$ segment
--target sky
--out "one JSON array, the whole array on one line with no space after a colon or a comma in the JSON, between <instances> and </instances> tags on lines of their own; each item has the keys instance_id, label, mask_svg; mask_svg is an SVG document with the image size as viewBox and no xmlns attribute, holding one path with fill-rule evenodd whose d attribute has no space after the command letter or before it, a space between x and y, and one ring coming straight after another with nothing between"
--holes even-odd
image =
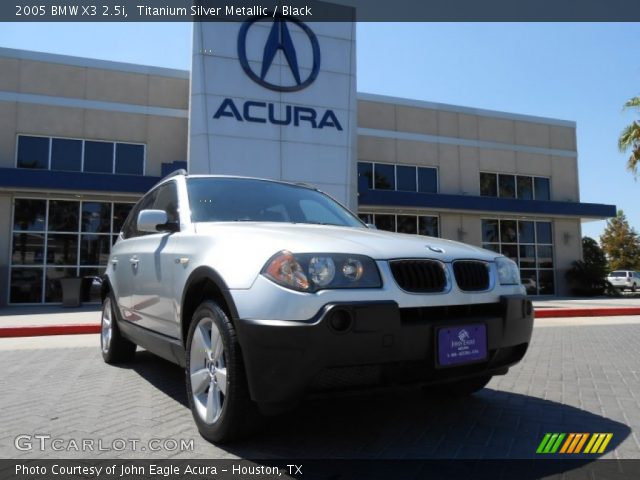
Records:
<instances>
[{"instance_id":1,"label":"sky","mask_svg":"<svg viewBox=\"0 0 640 480\"><path fill-rule=\"evenodd\" d=\"M624 210L631 225L640 230L640 184L625 168L627 156L617 151L617 138L624 126L640 118L640 113L622 112L622 106L627 99L640 95L640 57L637 53L640 23L359 23L357 29L357 65L358 91L523 114L571 120L577 123L579 177L582 202L613 204ZM182 69L190 69L191 25L183 23L34 23L0 24L0 46ZM583 224L583 234L597 239L605 227L605 221L592 221Z\"/></svg>"}]
</instances>

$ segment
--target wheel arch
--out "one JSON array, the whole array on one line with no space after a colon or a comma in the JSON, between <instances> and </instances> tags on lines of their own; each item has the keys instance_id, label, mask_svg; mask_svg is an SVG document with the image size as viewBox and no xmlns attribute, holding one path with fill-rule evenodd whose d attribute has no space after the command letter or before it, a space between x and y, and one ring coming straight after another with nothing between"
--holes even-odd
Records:
<instances>
[{"instance_id":1,"label":"wheel arch","mask_svg":"<svg viewBox=\"0 0 640 480\"><path fill-rule=\"evenodd\" d=\"M199 305L206 300L212 300L216 302L229 318L233 324L238 317L238 313L228 287L218 272L212 268L207 266L200 266L191 273L184 286L181 302L180 318L181 336L182 345L186 346L187 335L192 316Z\"/></svg>"}]
</instances>

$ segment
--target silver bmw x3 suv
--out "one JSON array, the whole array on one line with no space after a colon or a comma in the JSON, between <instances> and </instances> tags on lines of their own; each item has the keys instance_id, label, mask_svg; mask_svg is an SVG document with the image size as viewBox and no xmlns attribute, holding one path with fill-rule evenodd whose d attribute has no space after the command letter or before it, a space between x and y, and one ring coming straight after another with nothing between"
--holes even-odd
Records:
<instances>
[{"instance_id":1,"label":"silver bmw x3 suv","mask_svg":"<svg viewBox=\"0 0 640 480\"><path fill-rule=\"evenodd\" d=\"M493 375L502 375L525 355L531 336L534 317L515 263L495 253L457 242L422 236L383 232L366 225L342 205L316 189L289 183L249 178L189 175L182 171L163 179L134 206L111 253L102 288L102 354L107 363L131 361L138 345L185 368L188 401L200 433L210 441L225 441L248 432L258 412L271 413L290 407L306 395L329 390L411 384L438 385L431 390L453 395L470 394L483 388Z\"/></svg>"}]
</instances>

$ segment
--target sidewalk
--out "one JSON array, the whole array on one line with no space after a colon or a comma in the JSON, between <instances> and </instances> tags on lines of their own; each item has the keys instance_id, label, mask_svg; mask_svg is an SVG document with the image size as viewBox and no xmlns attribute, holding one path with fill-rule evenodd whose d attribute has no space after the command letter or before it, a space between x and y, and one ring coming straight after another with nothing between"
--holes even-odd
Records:
<instances>
[{"instance_id":1,"label":"sidewalk","mask_svg":"<svg viewBox=\"0 0 640 480\"><path fill-rule=\"evenodd\" d=\"M16 306L0 308L0 337L19 337L51 335L100 333L100 305L90 305L76 308L64 308L60 306L30 306L20 307ZM533 300L536 319L553 318L625 316L634 315L640 315L640 297L634 297L569 298L554 297Z\"/></svg>"}]
</instances>

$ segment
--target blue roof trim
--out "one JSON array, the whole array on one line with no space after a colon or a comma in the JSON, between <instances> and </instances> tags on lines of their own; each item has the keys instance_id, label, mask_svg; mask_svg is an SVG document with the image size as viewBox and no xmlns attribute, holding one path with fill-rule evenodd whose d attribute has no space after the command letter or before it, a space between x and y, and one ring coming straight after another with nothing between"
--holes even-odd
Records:
<instances>
[{"instance_id":1,"label":"blue roof trim","mask_svg":"<svg viewBox=\"0 0 640 480\"><path fill-rule=\"evenodd\" d=\"M93 191L128 193L145 193L162 178L161 177L132 175L73 172L46 170L39 170L16 168L0 168L0 187L26 188L58 190Z\"/></svg>"},{"instance_id":2,"label":"blue roof trim","mask_svg":"<svg viewBox=\"0 0 640 480\"><path fill-rule=\"evenodd\" d=\"M439 209L473 211L554 216L558 215L588 218L599 218L603 219L616 216L616 205L586 203L508 199L490 197L463 195L440 194L361 189L359 195L359 206L405 207Z\"/></svg>"}]
</instances>

